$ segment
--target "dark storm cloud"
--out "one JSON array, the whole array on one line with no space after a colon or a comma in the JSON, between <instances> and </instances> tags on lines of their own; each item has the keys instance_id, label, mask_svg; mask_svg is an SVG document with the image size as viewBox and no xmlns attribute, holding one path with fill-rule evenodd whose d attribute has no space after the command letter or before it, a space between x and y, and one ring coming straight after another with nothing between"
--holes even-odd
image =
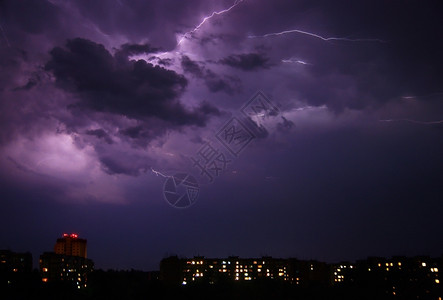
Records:
<instances>
[{"instance_id":1,"label":"dark storm cloud","mask_svg":"<svg viewBox=\"0 0 443 300\"><path fill-rule=\"evenodd\" d=\"M121 63L125 63L128 58L133 55L152 53L158 52L160 49L152 47L151 45L147 44L131 44L125 43L127 44L124 44L118 49L114 55L115 59L119 61Z\"/></svg>"},{"instance_id":2,"label":"dark storm cloud","mask_svg":"<svg viewBox=\"0 0 443 300\"><path fill-rule=\"evenodd\" d=\"M149 143L151 141L158 137L163 136L166 132L166 128L158 124L147 123L143 123L136 126L132 126L123 128L119 130L119 134L125 138L127 138L127 141L134 147L140 147L145 148Z\"/></svg>"},{"instance_id":3,"label":"dark storm cloud","mask_svg":"<svg viewBox=\"0 0 443 300\"><path fill-rule=\"evenodd\" d=\"M67 41L66 48L56 47L50 51L51 59L46 65L46 69L53 72L58 86L63 89L79 96L80 101L71 107L85 109L101 112L106 112L141 120L151 117L156 117L175 125L191 125L204 126L208 116L201 113L197 110L191 111L187 110L178 100L188 84L185 77L173 71L147 63L143 60L122 62L117 60L101 45L88 40L78 38ZM128 51L128 46L123 47L123 52ZM146 45L140 47L144 52ZM132 49L137 49L132 45Z\"/></svg>"},{"instance_id":4,"label":"dark storm cloud","mask_svg":"<svg viewBox=\"0 0 443 300\"><path fill-rule=\"evenodd\" d=\"M130 56L131 55L147 53L154 53L159 51L161 49L153 47L149 44L131 44L125 43L127 44L123 44L117 52L118 53L126 57Z\"/></svg>"},{"instance_id":5,"label":"dark storm cloud","mask_svg":"<svg viewBox=\"0 0 443 300\"><path fill-rule=\"evenodd\" d=\"M291 130L295 125L293 121L289 120L283 116L281 116L281 117L283 121L281 123L277 123L277 129L281 132L282 132L286 133L291 131Z\"/></svg>"},{"instance_id":6,"label":"dark storm cloud","mask_svg":"<svg viewBox=\"0 0 443 300\"><path fill-rule=\"evenodd\" d=\"M113 142L112 138L102 129L95 129L93 130L87 130L86 133L88 135L96 136L97 138L102 139L107 143L110 144L114 143Z\"/></svg>"},{"instance_id":7,"label":"dark storm cloud","mask_svg":"<svg viewBox=\"0 0 443 300\"><path fill-rule=\"evenodd\" d=\"M247 54L241 54L231 55L220 60L219 63L230 66L231 67L240 69L244 71L255 71L261 69L266 69L270 67L269 63L269 59L264 54L258 53L249 53Z\"/></svg>"},{"instance_id":8,"label":"dark storm cloud","mask_svg":"<svg viewBox=\"0 0 443 300\"><path fill-rule=\"evenodd\" d=\"M139 161L132 159L133 160L124 159L118 156L101 156L100 160L103 170L107 173L111 175L116 174L123 174L133 176L138 176L142 172L146 172L149 168L148 163Z\"/></svg>"},{"instance_id":9,"label":"dark storm cloud","mask_svg":"<svg viewBox=\"0 0 443 300\"><path fill-rule=\"evenodd\" d=\"M202 67L199 66L198 63L190 59L188 56L184 55L181 60L181 65L184 71L193 74L194 76L201 77L199 78L203 77L203 71Z\"/></svg>"},{"instance_id":10,"label":"dark storm cloud","mask_svg":"<svg viewBox=\"0 0 443 300\"><path fill-rule=\"evenodd\" d=\"M244 1L226 14L213 16L179 46L176 39L200 23L203 17L231 6L233 1L114 0L110 1L24 1L0 0L0 21L11 46L0 36L0 132L1 156L0 189L2 197L0 244L34 251L35 257L50 249L56 237L67 228L80 229L91 244L91 258L101 267L156 269L165 251L186 255L225 256L229 255L258 256L264 253L275 256L322 259L333 261L363 257L367 255L439 254L443 241L434 237L442 236L442 126L405 122L379 122L379 118L416 118L420 120L440 120L443 112L441 95L427 96L441 91L443 76L442 6L442 2L368 0L356 1L262 0ZM162 197L163 178L149 174L150 166L175 170L209 139L220 127L209 119L222 113L214 104L234 114L257 88L263 90L282 111L269 126L257 127L256 138L213 185L201 187L201 195L196 205L185 211L170 210ZM248 35L260 35L298 28L326 37L379 38L387 43L328 41L296 33L249 40ZM108 205L116 191L120 191L126 205ZM41 181L29 184L22 175L42 176ZM33 71L45 64L52 77ZM113 247L116 235L123 237L125 242ZM136 56L147 57L148 62L129 60ZM291 58L309 63L282 63ZM29 240L30 227L39 233ZM127 245L137 245L140 251L128 250ZM405 100L401 96L424 96ZM11 168L20 173L11 178Z\"/></svg>"},{"instance_id":11,"label":"dark storm cloud","mask_svg":"<svg viewBox=\"0 0 443 300\"><path fill-rule=\"evenodd\" d=\"M222 91L230 95L241 90L241 83L239 79L235 77L226 75L220 76L213 71L205 67L205 65L201 66L195 61L191 60L188 56L184 55L181 60L181 65L184 71L193 75L198 78L203 79L207 87L210 91L214 93Z\"/></svg>"}]
</instances>

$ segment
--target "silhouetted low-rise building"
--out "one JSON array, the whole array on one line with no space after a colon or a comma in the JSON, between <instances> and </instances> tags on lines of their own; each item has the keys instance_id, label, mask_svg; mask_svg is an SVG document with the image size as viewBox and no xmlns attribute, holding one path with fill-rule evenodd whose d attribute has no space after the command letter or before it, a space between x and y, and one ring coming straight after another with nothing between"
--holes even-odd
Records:
<instances>
[{"instance_id":1,"label":"silhouetted low-rise building","mask_svg":"<svg viewBox=\"0 0 443 300\"><path fill-rule=\"evenodd\" d=\"M348 262L329 264L312 260L282 259L269 257L255 258L241 258L234 256L226 258L207 258L200 256L188 259L175 256L161 260L161 281L177 285L191 285L199 283L213 284L227 282L279 282L308 289L317 288L330 288L345 291L356 291L369 296L395 297L399 299L429 299L442 300L442 291L439 273L442 267L442 259L435 259L425 256L408 258L404 257L394 257L390 258L370 257L365 260L360 260L354 263Z\"/></svg>"},{"instance_id":2,"label":"silhouetted low-rise building","mask_svg":"<svg viewBox=\"0 0 443 300\"><path fill-rule=\"evenodd\" d=\"M19 253L13 252L9 250L0 250L0 286L9 286L13 285L19 281L23 280L26 276L26 275L31 273L32 269L32 256L30 252L23 253Z\"/></svg>"},{"instance_id":3,"label":"silhouetted low-rise building","mask_svg":"<svg viewBox=\"0 0 443 300\"><path fill-rule=\"evenodd\" d=\"M53 283L58 282L71 283L79 288L79 289L87 286L87 280L88 276L93 270L93 261L79 256L71 256L53 253L54 252L45 252L40 257L40 270L43 282Z\"/></svg>"},{"instance_id":4,"label":"silhouetted low-rise building","mask_svg":"<svg viewBox=\"0 0 443 300\"><path fill-rule=\"evenodd\" d=\"M160 266L161 280L168 283L184 285L196 283L207 283L211 284L231 281L235 282L264 281L280 281L302 286L319 285L327 286L329 283L329 268L327 264L315 261L302 261L294 259L282 259L269 257L253 258L240 258L236 256L232 256L227 258L215 258L195 257L191 259L181 258L174 256L162 260Z\"/></svg>"}]
</instances>

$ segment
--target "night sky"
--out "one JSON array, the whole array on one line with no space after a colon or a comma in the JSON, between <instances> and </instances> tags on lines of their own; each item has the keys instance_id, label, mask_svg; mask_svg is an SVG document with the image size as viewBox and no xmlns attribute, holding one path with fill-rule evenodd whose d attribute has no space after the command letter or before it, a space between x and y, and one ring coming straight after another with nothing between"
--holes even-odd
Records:
<instances>
[{"instance_id":1,"label":"night sky","mask_svg":"<svg viewBox=\"0 0 443 300\"><path fill-rule=\"evenodd\" d=\"M369 256L416 255L440 256L443 252L443 10L442 1L317 1L213 0L167 1L117 0L113 1L63 0L22 1L5 0L0 3L0 249L32 252L35 266L42 251L52 251L56 239L66 232L88 239L88 255L99 268L155 270L166 255L220 257L232 255L255 257L265 255L327 261L354 260ZM200 188L197 201L188 208L173 208L163 196L164 182L180 171L195 176ZM234 116L250 127L255 138L236 156L229 154L215 135ZM205 145L211 145L231 160L211 183L191 161ZM242 118L241 108L260 90L278 110L274 113Z\"/></svg>"}]
</instances>

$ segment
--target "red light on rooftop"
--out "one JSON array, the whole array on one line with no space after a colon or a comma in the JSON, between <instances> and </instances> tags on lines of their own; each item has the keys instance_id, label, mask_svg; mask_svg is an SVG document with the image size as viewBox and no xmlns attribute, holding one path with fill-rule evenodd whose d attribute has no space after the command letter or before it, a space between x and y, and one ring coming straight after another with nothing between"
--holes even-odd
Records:
<instances>
[{"instance_id":1,"label":"red light on rooftop","mask_svg":"<svg viewBox=\"0 0 443 300\"><path fill-rule=\"evenodd\" d=\"M78 234L74 233L69 234L65 233L63 233L63 237L65 238L67 237L74 238L78 238Z\"/></svg>"}]
</instances>

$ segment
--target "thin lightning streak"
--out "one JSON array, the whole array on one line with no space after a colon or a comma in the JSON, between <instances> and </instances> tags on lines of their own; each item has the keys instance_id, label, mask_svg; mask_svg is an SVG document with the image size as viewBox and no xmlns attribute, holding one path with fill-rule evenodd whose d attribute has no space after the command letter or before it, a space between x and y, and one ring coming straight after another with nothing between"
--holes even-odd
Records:
<instances>
[{"instance_id":1,"label":"thin lightning streak","mask_svg":"<svg viewBox=\"0 0 443 300\"><path fill-rule=\"evenodd\" d=\"M157 176L160 176L164 178L171 178L172 176L165 175L160 172L155 170L151 167L151 171Z\"/></svg>"},{"instance_id":2,"label":"thin lightning streak","mask_svg":"<svg viewBox=\"0 0 443 300\"><path fill-rule=\"evenodd\" d=\"M317 107L315 106L310 106L300 107L293 110L295 111L302 111L312 109L324 109L327 107L324 105L322 105Z\"/></svg>"},{"instance_id":3,"label":"thin lightning streak","mask_svg":"<svg viewBox=\"0 0 443 300\"><path fill-rule=\"evenodd\" d=\"M175 179L178 177L167 175L166 175L160 172L155 170L151 167L151 171L157 176L160 176L164 178L171 178ZM189 185L195 185L195 183L191 181L186 180L189 177L186 177L184 181L183 179L182 183ZM167 193L172 193L176 194L176 192L169 192Z\"/></svg>"},{"instance_id":4,"label":"thin lightning streak","mask_svg":"<svg viewBox=\"0 0 443 300\"><path fill-rule=\"evenodd\" d=\"M400 98L404 99L408 99L425 98L432 97L436 96L443 95L443 92L436 92L438 93L434 93L425 95L412 96L414 95L408 96L404 96Z\"/></svg>"},{"instance_id":5,"label":"thin lightning streak","mask_svg":"<svg viewBox=\"0 0 443 300\"><path fill-rule=\"evenodd\" d=\"M306 35L320 39L324 41L330 41L335 40L339 41L358 42L377 42L384 43L386 42L380 39L353 39L338 37L324 37L314 33L309 32L296 29L292 29L294 30L288 30L276 33L270 33L263 35L251 35L247 37L250 38L264 38L272 36L278 36L287 34L292 33L298 33Z\"/></svg>"},{"instance_id":6,"label":"thin lightning streak","mask_svg":"<svg viewBox=\"0 0 443 300\"><path fill-rule=\"evenodd\" d=\"M287 59L282 59L281 61L284 63L296 63L304 65L311 65L311 64L301 60Z\"/></svg>"},{"instance_id":7,"label":"thin lightning streak","mask_svg":"<svg viewBox=\"0 0 443 300\"><path fill-rule=\"evenodd\" d=\"M200 24L197 25L194 29L190 31L185 33L180 39L177 45L179 45L190 35L197 31L206 21L210 19L216 15L220 15L225 13L228 12L239 4L245 0L236 0L232 6L226 9L222 10L218 12L214 12L210 15L206 17L202 20Z\"/></svg>"},{"instance_id":8,"label":"thin lightning streak","mask_svg":"<svg viewBox=\"0 0 443 300\"><path fill-rule=\"evenodd\" d=\"M426 125L439 124L443 124L443 120L431 121L419 121L411 119L385 119L381 120L378 121L382 122L396 122L401 121L413 123L418 124Z\"/></svg>"}]
</instances>

